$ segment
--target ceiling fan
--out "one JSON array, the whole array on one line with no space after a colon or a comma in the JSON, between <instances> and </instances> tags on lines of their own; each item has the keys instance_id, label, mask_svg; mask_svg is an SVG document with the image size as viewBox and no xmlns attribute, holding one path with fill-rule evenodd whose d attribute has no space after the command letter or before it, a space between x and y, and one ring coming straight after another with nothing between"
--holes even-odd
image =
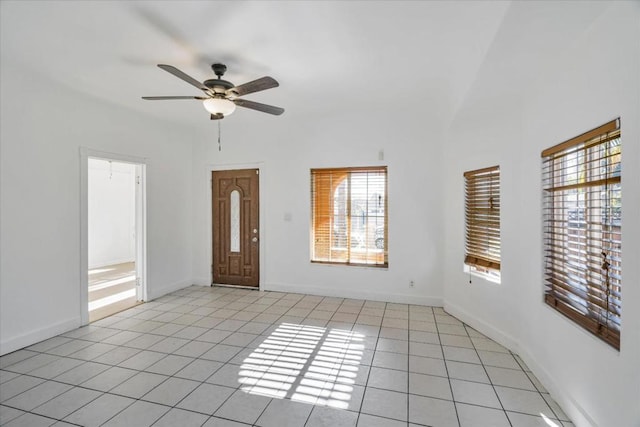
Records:
<instances>
[{"instance_id":1,"label":"ceiling fan","mask_svg":"<svg viewBox=\"0 0 640 427\"><path fill-rule=\"evenodd\" d=\"M205 96L163 96L141 97L146 100L163 100L194 99L203 101L203 106L210 114L211 120L220 120L234 112L237 106L251 109L274 115L280 115L284 112L283 108L277 107L239 98L245 95L276 87L280 84L271 77L266 76L238 86L222 78L227 69L224 64L216 63L211 66L218 79L211 79L200 82L173 66L158 63L158 67L168 72L203 91Z\"/></svg>"}]
</instances>

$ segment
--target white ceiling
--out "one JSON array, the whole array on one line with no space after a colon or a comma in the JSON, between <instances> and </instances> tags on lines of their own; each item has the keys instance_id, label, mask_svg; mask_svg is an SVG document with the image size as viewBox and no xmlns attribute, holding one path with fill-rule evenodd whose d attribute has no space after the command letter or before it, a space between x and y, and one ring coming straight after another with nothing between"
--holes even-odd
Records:
<instances>
[{"instance_id":1,"label":"white ceiling","mask_svg":"<svg viewBox=\"0 0 640 427\"><path fill-rule=\"evenodd\" d=\"M141 96L168 95L199 95L198 90L155 66L159 63L172 64L201 81L214 76L208 65L219 60L229 65L226 79L238 84L266 75L276 78L282 87L245 97L252 100L284 107L286 114L324 116L341 109L380 111L413 108L449 120L471 87L511 2L418 1L336 2L325 1L293 2L152 1L130 2L121 1L25 2L1 1L1 61L37 74L42 80L34 83L45 87L49 79L85 94L128 109L187 124L201 123L209 117L197 101L142 101ZM238 108L233 120L246 120L260 113Z\"/></svg>"}]
</instances>

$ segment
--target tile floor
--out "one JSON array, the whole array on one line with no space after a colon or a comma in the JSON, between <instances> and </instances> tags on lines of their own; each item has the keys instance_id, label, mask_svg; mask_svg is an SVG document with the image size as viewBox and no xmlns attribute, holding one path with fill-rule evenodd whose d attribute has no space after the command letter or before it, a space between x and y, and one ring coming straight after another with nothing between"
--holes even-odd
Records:
<instances>
[{"instance_id":1,"label":"tile floor","mask_svg":"<svg viewBox=\"0 0 640 427\"><path fill-rule=\"evenodd\" d=\"M437 308L403 304L224 288L190 287L0 358L0 425L13 426L191 426L219 427L223 426L302 427L378 426L565 427L573 425L518 356Z\"/></svg>"}]
</instances>

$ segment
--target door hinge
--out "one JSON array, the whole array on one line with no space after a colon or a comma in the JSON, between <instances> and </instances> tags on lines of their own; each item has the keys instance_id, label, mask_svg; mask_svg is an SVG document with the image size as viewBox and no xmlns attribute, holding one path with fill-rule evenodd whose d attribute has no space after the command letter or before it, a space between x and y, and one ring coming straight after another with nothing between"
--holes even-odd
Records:
<instances>
[{"instance_id":1,"label":"door hinge","mask_svg":"<svg viewBox=\"0 0 640 427\"><path fill-rule=\"evenodd\" d=\"M140 277L136 277L136 287L141 287L141 279Z\"/></svg>"},{"instance_id":2,"label":"door hinge","mask_svg":"<svg viewBox=\"0 0 640 427\"><path fill-rule=\"evenodd\" d=\"M256 175L259 175L259 170L256 170Z\"/></svg>"},{"instance_id":3,"label":"door hinge","mask_svg":"<svg viewBox=\"0 0 640 427\"><path fill-rule=\"evenodd\" d=\"M141 183L141 178L140 176L136 176L136 183L139 184Z\"/></svg>"}]
</instances>

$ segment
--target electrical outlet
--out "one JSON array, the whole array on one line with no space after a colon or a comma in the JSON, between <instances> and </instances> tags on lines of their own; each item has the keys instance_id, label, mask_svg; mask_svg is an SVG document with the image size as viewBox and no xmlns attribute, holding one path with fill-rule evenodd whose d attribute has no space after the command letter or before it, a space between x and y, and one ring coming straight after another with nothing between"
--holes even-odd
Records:
<instances>
[{"instance_id":1,"label":"electrical outlet","mask_svg":"<svg viewBox=\"0 0 640 427\"><path fill-rule=\"evenodd\" d=\"M415 281L411 280L409 286L411 288L415 287L414 286L414 282Z\"/></svg>"}]
</instances>

